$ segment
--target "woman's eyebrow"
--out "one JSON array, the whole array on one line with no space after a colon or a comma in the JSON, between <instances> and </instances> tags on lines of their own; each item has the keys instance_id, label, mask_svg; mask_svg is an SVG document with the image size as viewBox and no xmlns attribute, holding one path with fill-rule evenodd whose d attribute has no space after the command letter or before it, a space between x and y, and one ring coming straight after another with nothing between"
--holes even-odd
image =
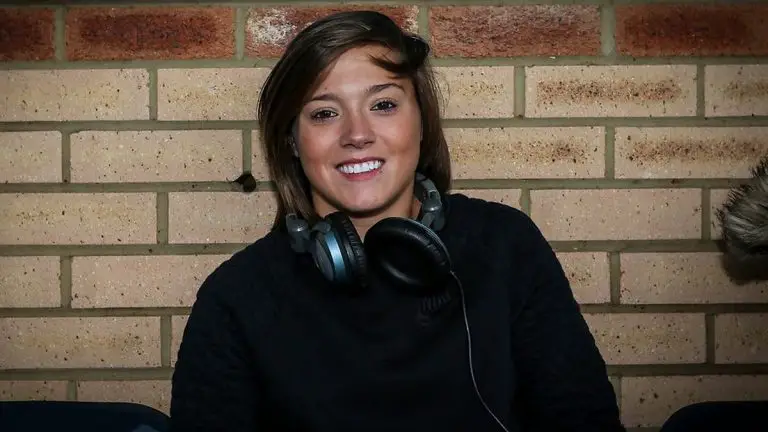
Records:
<instances>
[{"instance_id":1,"label":"woman's eyebrow","mask_svg":"<svg viewBox=\"0 0 768 432\"><path fill-rule=\"evenodd\" d=\"M386 83L370 85L366 90L366 95L369 95L377 93L391 87L399 88L401 91L405 91L403 87L397 83L391 82ZM314 101L336 101L339 99L338 96L333 93L322 93L311 98L309 102Z\"/></svg>"}]
</instances>

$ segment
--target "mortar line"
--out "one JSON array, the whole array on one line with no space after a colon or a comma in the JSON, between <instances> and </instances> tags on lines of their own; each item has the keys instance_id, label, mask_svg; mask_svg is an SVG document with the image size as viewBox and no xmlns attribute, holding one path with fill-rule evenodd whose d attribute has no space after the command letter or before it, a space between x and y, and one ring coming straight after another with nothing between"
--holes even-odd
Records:
<instances>
[{"instance_id":1,"label":"mortar line","mask_svg":"<svg viewBox=\"0 0 768 432\"><path fill-rule=\"evenodd\" d=\"M171 367L171 354L172 332L172 325L171 316L165 315L160 317L160 336L161 358L161 366L166 367Z\"/></svg>"},{"instance_id":2,"label":"mortar line","mask_svg":"<svg viewBox=\"0 0 768 432\"><path fill-rule=\"evenodd\" d=\"M711 189L705 186L701 190L701 234L703 240L711 240L711 225L712 223L710 211L711 205Z\"/></svg>"},{"instance_id":3,"label":"mortar line","mask_svg":"<svg viewBox=\"0 0 768 432\"><path fill-rule=\"evenodd\" d=\"M522 187L520 190L520 199L519 201L520 209L530 217L532 217L531 204L532 206L531 199L531 192L530 188L526 187Z\"/></svg>"},{"instance_id":4,"label":"mortar line","mask_svg":"<svg viewBox=\"0 0 768 432\"><path fill-rule=\"evenodd\" d=\"M705 96L706 92L705 83L705 74L706 66L703 64L698 64L696 72L696 115L699 117L706 117L706 105Z\"/></svg>"},{"instance_id":5,"label":"mortar line","mask_svg":"<svg viewBox=\"0 0 768 432\"><path fill-rule=\"evenodd\" d=\"M252 172L252 150L252 132L248 129L243 129L242 132L242 166L243 172Z\"/></svg>"},{"instance_id":6,"label":"mortar line","mask_svg":"<svg viewBox=\"0 0 768 432\"><path fill-rule=\"evenodd\" d=\"M62 62L66 60L66 6L60 6L55 9L54 14L54 57L57 62Z\"/></svg>"},{"instance_id":7,"label":"mortar line","mask_svg":"<svg viewBox=\"0 0 768 432\"><path fill-rule=\"evenodd\" d=\"M169 192L158 192L156 195L156 240L158 244L162 244L164 245L169 243Z\"/></svg>"},{"instance_id":8,"label":"mortar line","mask_svg":"<svg viewBox=\"0 0 768 432\"><path fill-rule=\"evenodd\" d=\"M235 10L235 18L234 29L235 49L234 60L243 60L245 49L245 36L247 20L247 7L237 7Z\"/></svg>"},{"instance_id":9,"label":"mortar line","mask_svg":"<svg viewBox=\"0 0 768 432\"><path fill-rule=\"evenodd\" d=\"M621 257L619 252L614 251L608 253L609 277L609 296L611 305L621 305Z\"/></svg>"},{"instance_id":10,"label":"mortar line","mask_svg":"<svg viewBox=\"0 0 768 432\"><path fill-rule=\"evenodd\" d=\"M66 400L71 401L77 401L78 399L78 394L77 381L75 380L68 380L67 382L66 395Z\"/></svg>"},{"instance_id":11,"label":"mortar line","mask_svg":"<svg viewBox=\"0 0 768 432\"><path fill-rule=\"evenodd\" d=\"M514 98L513 117L525 117L526 95L526 66L514 66L514 82L513 86Z\"/></svg>"},{"instance_id":12,"label":"mortar line","mask_svg":"<svg viewBox=\"0 0 768 432\"><path fill-rule=\"evenodd\" d=\"M604 147L605 151L604 160L604 174L606 179L615 179L615 127L611 126L605 126L605 140Z\"/></svg>"},{"instance_id":13,"label":"mortar line","mask_svg":"<svg viewBox=\"0 0 768 432\"><path fill-rule=\"evenodd\" d=\"M422 36L425 40L429 42L431 35L429 25L429 10L430 4L423 4L417 5L418 9L416 17L418 30L418 34Z\"/></svg>"},{"instance_id":14,"label":"mortar line","mask_svg":"<svg viewBox=\"0 0 768 432\"><path fill-rule=\"evenodd\" d=\"M71 256L65 255L60 257L60 303L62 308L67 309L71 309L72 297L72 265L73 257Z\"/></svg>"},{"instance_id":15,"label":"mortar line","mask_svg":"<svg viewBox=\"0 0 768 432\"><path fill-rule=\"evenodd\" d=\"M147 71L148 71L149 99L149 119L153 121L158 120L158 72L157 68L148 68Z\"/></svg>"},{"instance_id":16,"label":"mortar line","mask_svg":"<svg viewBox=\"0 0 768 432\"><path fill-rule=\"evenodd\" d=\"M609 58L615 58L616 56L615 27L616 25L614 5L604 4L599 7L600 11L600 43L602 55Z\"/></svg>"},{"instance_id":17,"label":"mortar line","mask_svg":"<svg viewBox=\"0 0 768 432\"><path fill-rule=\"evenodd\" d=\"M61 165L62 183L71 183L71 133L67 132L62 132L61 151Z\"/></svg>"},{"instance_id":18,"label":"mortar line","mask_svg":"<svg viewBox=\"0 0 768 432\"><path fill-rule=\"evenodd\" d=\"M705 313L705 347L706 351L705 358L705 363L714 365L716 362L716 350L715 319L715 313Z\"/></svg>"}]
</instances>

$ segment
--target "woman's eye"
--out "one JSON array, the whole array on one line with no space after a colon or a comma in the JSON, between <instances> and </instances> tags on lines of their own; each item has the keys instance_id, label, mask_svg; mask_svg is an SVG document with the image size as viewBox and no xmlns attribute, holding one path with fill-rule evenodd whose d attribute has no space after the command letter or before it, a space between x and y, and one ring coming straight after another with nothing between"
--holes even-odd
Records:
<instances>
[{"instance_id":1,"label":"woman's eye","mask_svg":"<svg viewBox=\"0 0 768 432\"><path fill-rule=\"evenodd\" d=\"M334 112L330 110L320 110L313 113L312 112L311 118L315 120L322 120L335 116Z\"/></svg>"},{"instance_id":2,"label":"woman's eye","mask_svg":"<svg viewBox=\"0 0 768 432\"><path fill-rule=\"evenodd\" d=\"M389 101L381 101L374 105L374 110L382 110L386 111L393 110L396 106L395 102Z\"/></svg>"}]
</instances>

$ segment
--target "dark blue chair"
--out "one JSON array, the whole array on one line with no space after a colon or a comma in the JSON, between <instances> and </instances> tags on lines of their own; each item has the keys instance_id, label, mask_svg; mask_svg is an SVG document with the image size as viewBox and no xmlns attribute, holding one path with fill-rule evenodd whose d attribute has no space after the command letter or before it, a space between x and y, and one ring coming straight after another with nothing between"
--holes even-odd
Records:
<instances>
[{"instance_id":1,"label":"dark blue chair","mask_svg":"<svg viewBox=\"0 0 768 432\"><path fill-rule=\"evenodd\" d=\"M660 432L749 432L763 432L768 431L768 401L709 401L696 403L682 407L671 415L663 425Z\"/></svg>"},{"instance_id":2,"label":"dark blue chair","mask_svg":"<svg viewBox=\"0 0 768 432\"><path fill-rule=\"evenodd\" d=\"M54 431L91 432L168 432L170 418L164 413L151 407L136 403L114 402L53 401L2 401L0 405L0 432L50 432Z\"/></svg>"}]
</instances>

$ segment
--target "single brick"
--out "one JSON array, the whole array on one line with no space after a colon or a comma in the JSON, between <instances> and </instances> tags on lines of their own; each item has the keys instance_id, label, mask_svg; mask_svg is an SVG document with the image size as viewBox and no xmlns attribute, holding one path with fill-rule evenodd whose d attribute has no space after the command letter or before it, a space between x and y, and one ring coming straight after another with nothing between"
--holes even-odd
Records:
<instances>
[{"instance_id":1,"label":"single brick","mask_svg":"<svg viewBox=\"0 0 768 432\"><path fill-rule=\"evenodd\" d=\"M5 335L4 345L5 349L0 350L0 369L64 368L160 367L160 317L35 317L33 318L0 318L0 334Z\"/></svg>"},{"instance_id":2,"label":"single brick","mask_svg":"<svg viewBox=\"0 0 768 432\"><path fill-rule=\"evenodd\" d=\"M429 28L436 57L457 56L462 57L562 56L585 55L598 55L600 51L600 14L597 6L565 5L516 5L514 6L458 6L430 7L429 12Z\"/></svg>"},{"instance_id":3,"label":"single brick","mask_svg":"<svg viewBox=\"0 0 768 432\"><path fill-rule=\"evenodd\" d=\"M671 314L629 313L609 313L605 314L586 314L585 317L603 357L607 364L617 365L628 364L665 364L700 363L705 360L706 344L704 314Z\"/></svg>"},{"instance_id":4,"label":"single brick","mask_svg":"<svg viewBox=\"0 0 768 432\"><path fill-rule=\"evenodd\" d=\"M768 65L712 65L705 68L705 116L761 116L768 115Z\"/></svg>"},{"instance_id":5,"label":"single brick","mask_svg":"<svg viewBox=\"0 0 768 432\"><path fill-rule=\"evenodd\" d=\"M184 316L173 316L171 325L172 329L171 336L171 367L175 366L175 364L178 358L178 353L184 333L188 318L185 314Z\"/></svg>"},{"instance_id":6,"label":"single brick","mask_svg":"<svg viewBox=\"0 0 768 432\"><path fill-rule=\"evenodd\" d=\"M650 128L617 128L615 138L615 177L620 178L686 178L749 177L751 166L763 155L768 154L768 128L752 127L742 127Z\"/></svg>"},{"instance_id":7,"label":"single brick","mask_svg":"<svg viewBox=\"0 0 768 432\"><path fill-rule=\"evenodd\" d=\"M61 132L45 131L43 132L0 132L0 151L4 157L0 159L0 182L11 183L62 182L62 176Z\"/></svg>"},{"instance_id":8,"label":"single brick","mask_svg":"<svg viewBox=\"0 0 768 432\"><path fill-rule=\"evenodd\" d=\"M758 313L750 314L744 313L742 314L727 314L715 316L715 363L768 363L768 313Z\"/></svg>"},{"instance_id":9,"label":"single brick","mask_svg":"<svg viewBox=\"0 0 768 432\"><path fill-rule=\"evenodd\" d=\"M67 394L67 381L0 381L0 401L28 401L51 400L57 401L66 400Z\"/></svg>"},{"instance_id":10,"label":"single brick","mask_svg":"<svg viewBox=\"0 0 768 432\"><path fill-rule=\"evenodd\" d=\"M132 380L130 381L78 381L77 386L77 397L78 401L97 402L124 402L141 404L158 410L169 415L171 391L171 382L167 380L148 380L144 381Z\"/></svg>"},{"instance_id":11,"label":"single brick","mask_svg":"<svg viewBox=\"0 0 768 432\"><path fill-rule=\"evenodd\" d=\"M469 197L482 199L488 201L497 202L520 209L520 197L521 195L520 190L512 189L513 190L505 189L459 189L453 190L451 192L465 195Z\"/></svg>"},{"instance_id":12,"label":"single brick","mask_svg":"<svg viewBox=\"0 0 768 432\"><path fill-rule=\"evenodd\" d=\"M234 20L235 12L233 8L195 7L135 7L131 8L72 8L67 11L65 34L68 60L192 59L217 58L231 58L235 55L234 36Z\"/></svg>"},{"instance_id":13,"label":"single brick","mask_svg":"<svg viewBox=\"0 0 768 432\"><path fill-rule=\"evenodd\" d=\"M455 67L435 67L436 80L445 103L442 109L445 118L501 118L514 116L514 66L457 66Z\"/></svg>"},{"instance_id":14,"label":"single brick","mask_svg":"<svg viewBox=\"0 0 768 432\"><path fill-rule=\"evenodd\" d=\"M729 375L723 374L704 376L665 376L623 377L621 381L621 418L625 427L660 427L676 410L693 403L716 400L768 400L768 375Z\"/></svg>"},{"instance_id":15,"label":"single brick","mask_svg":"<svg viewBox=\"0 0 768 432\"><path fill-rule=\"evenodd\" d=\"M109 244L152 243L156 241L156 218L155 195L150 193L104 193L98 194L76 193L38 193L12 194L0 194L0 244Z\"/></svg>"},{"instance_id":16,"label":"single brick","mask_svg":"<svg viewBox=\"0 0 768 432\"><path fill-rule=\"evenodd\" d=\"M277 202L274 192L257 192L248 194L229 192L191 192L187 193L169 193L169 243L250 243L264 236L271 228L277 208Z\"/></svg>"},{"instance_id":17,"label":"single brick","mask_svg":"<svg viewBox=\"0 0 768 432\"><path fill-rule=\"evenodd\" d=\"M598 304L610 302L610 275L608 255L603 252L557 252L557 257L568 279L576 301L582 304Z\"/></svg>"},{"instance_id":18,"label":"single brick","mask_svg":"<svg viewBox=\"0 0 768 432\"><path fill-rule=\"evenodd\" d=\"M531 192L531 215L549 240L639 240L662 239L691 239L700 237L701 215L701 194L699 190L690 189L598 189L596 190L543 190Z\"/></svg>"},{"instance_id":19,"label":"single brick","mask_svg":"<svg viewBox=\"0 0 768 432\"><path fill-rule=\"evenodd\" d=\"M72 182L148 182L171 181L222 181L235 179L242 172L242 133L238 131L214 130L193 130L188 131L141 131L109 132L91 131L76 133L71 136L71 170Z\"/></svg>"},{"instance_id":20,"label":"single brick","mask_svg":"<svg viewBox=\"0 0 768 432\"><path fill-rule=\"evenodd\" d=\"M622 55L639 56L689 56L748 55L755 56L768 54L768 28L765 24L768 20L768 6L755 4L747 5L723 4L647 4L645 5L619 5L615 7L616 24L615 35L617 52Z\"/></svg>"},{"instance_id":21,"label":"single brick","mask_svg":"<svg viewBox=\"0 0 768 432\"><path fill-rule=\"evenodd\" d=\"M72 308L136 307L187 307L193 304L197 291L203 281L227 256L223 255L201 255L159 256L126 256L72 257ZM175 269L172 273L166 269Z\"/></svg>"},{"instance_id":22,"label":"single brick","mask_svg":"<svg viewBox=\"0 0 768 432\"><path fill-rule=\"evenodd\" d=\"M145 69L96 69L92 70L0 70L0 111L0 121L55 121L78 120L144 120L149 118L149 75Z\"/></svg>"},{"instance_id":23,"label":"single brick","mask_svg":"<svg viewBox=\"0 0 768 432\"><path fill-rule=\"evenodd\" d=\"M596 127L578 128L562 127L542 128L445 128L446 139L449 144L454 174L457 179L513 178L587 178L602 177L604 173L604 129Z\"/></svg>"},{"instance_id":24,"label":"single brick","mask_svg":"<svg viewBox=\"0 0 768 432\"><path fill-rule=\"evenodd\" d=\"M417 18L418 12L418 6L385 6L369 4L363 5L346 5L315 7L292 6L258 7L249 9L245 29L246 33L245 46L246 55L256 57L277 57L281 55L289 42L300 31L318 19L336 12L362 9L375 11L385 14L406 31L414 32L418 30Z\"/></svg>"},{"instance_id":25,"label":"single brick","mask_svg":"<svg viewBox=\"0 0 768 432\"><path fill-rule=\"evenodd\" d=\"M254 120L256 112L254 108L257 104L261 88L270 70L269 68L201 68L197 69L159 69L158 74L158 120Z\"/></svg>"},{"instance_id":26,"label":"single brick","mask_svg":"<svg viewBox=\"0 0 768 432\"><path fill-rule=\"evenodd\" d=\"M33 256L29 257L0 257L0 308L49 307L57 307L61 305L60 284L60 267L59 258L54 256Z\"/></svg>"},{"instance_id":27,"label":"single brick","mask_svg":"<svg viewBox=\"0 0 768 432\"><path fill-rule=\"evenodd\" d=\"M668 304L689 303L693 304L724 303L765 303L768 299L768 282L755 282L739 286L732 282L722 268L720 252L671 252L669 253L626 253L621 255L621 302L633 304Z\"/></svg>"},{"instance_id":28,"label":"single brick","mask_svg":"<svg viewBox=\"0 0 768 432\"><path fill-rule=\"evenodd\" d=\"M729 189L715 189L710 191L710 235L712 239L717 239L721 238L721 226L717 214L718 210L720 210L727 201L731 190Z\"/></svg>"},{"instance_id":29,"label":"single brick","mask_svg":"<svg viewBox=\"0 0 768 432\"><path fill-rule=\"evenodd\" d=\"M269 171L269 166L267 162L264 147L261 141L258 130L256 130L251 132L252 140L251 144L252 148L251 172L255 179L262 181L266 181L271 180L271 175Z\"/></svg>"},{"instance_id":30,"label":"single brick","mask_svg":"<svg viewBox=\"0 0 768 432\"><path fill-rule=\"evenodd\" d=\"M0 61L32 61L53 59L54 55L54 13L52 9L25 8L0 8L0 22L2 26L0 30Z\"/></svg>"},{"instance_id":31,"label":"single brick","mask_svg":"<svg viewBox=\"0 0 768 432\"><path fill-rule=\"evenodd\" d=\"M693 116L696 112L696 66L682 65L607 66L596 65L592 66L539 66L526 68L526 117L644 117Z\"/></svg>"}]
</instances>

